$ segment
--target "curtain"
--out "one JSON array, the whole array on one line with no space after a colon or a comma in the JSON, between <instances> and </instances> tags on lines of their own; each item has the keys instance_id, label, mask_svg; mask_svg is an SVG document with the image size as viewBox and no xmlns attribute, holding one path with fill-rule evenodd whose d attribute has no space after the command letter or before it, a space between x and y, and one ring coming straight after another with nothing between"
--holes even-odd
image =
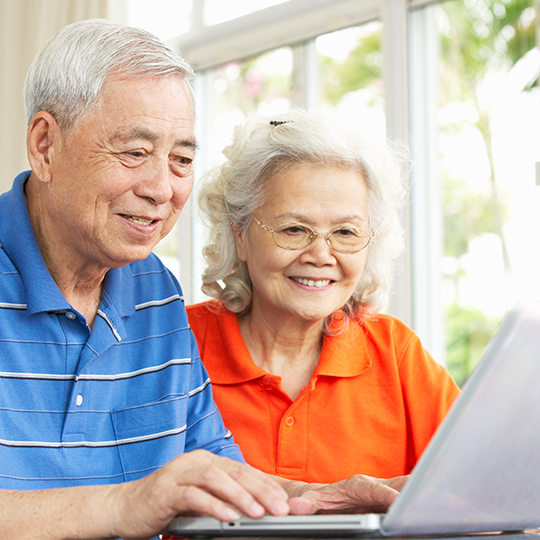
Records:
<instances>
[{"instance_id":1,"label":"curtain","mask_svg":"<svg viewBox=\"0 0 540 540\"><path fill-rule=\"evenodd\" d=\"M106 18L110 12L108 8L108 0L0 0L0 162L1 166L0 179L0 193L9 189L16 174L29 168L26 156L26 120L22 93L26 73L34 57L50 37L65 25L80 20L95 18Z\"/></svg>"}]
</instances>

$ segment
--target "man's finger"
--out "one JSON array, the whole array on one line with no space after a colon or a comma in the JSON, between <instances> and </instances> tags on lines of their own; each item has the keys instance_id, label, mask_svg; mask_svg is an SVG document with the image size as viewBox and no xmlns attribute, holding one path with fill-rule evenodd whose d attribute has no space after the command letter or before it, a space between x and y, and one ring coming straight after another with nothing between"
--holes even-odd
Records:
<instances>
[{"instance_id":1,"label":"man's finger","mask_svg":"<svg viewBox=\"0 0 540 540\"><path fill-rule=\"evenodd\" d=\"M224 467L225 472L237 483L249 492L255 501L261 505L262 513L257 512L257 516L250 512L245 512L251 517L261 517L265 512L275 515L286 515L289 513L288 496L284 489L274 480L269 476L249 466L229 460L226 460Z\"/></svg>"},{"instance_id":2,"label":"man's finger","mask_svg":"<svg viewBox=\"0 0 540 540\"><path fill-rule=\"evenodd\" d=\"M241 512L253 518L260 518L266 513L277 515L285 515L289 513L288 498L286 492L279 484L263 473L254 469L248 465L200 451L195 451L188 456L187 453L165 467L174 471L175 482L176 486L195 486L203 490L228 504L232 504ZM187 504L191 509L191 501Z\"/></svg>"},{"instance_id":3,"label":"man's finger","mask_svg":"<svg viewBox=\"0 0 540 540\"><path fill-rule=\"evenodd\" d=\"M192 485L190 486L182 486L177 493L177 501L178 507L188 507L189 511L185 514L194 514L207 515L223 521L233 521L241 516L234 509L220 499L214 496L203 489Z\"/></svg>"}]
</instances>

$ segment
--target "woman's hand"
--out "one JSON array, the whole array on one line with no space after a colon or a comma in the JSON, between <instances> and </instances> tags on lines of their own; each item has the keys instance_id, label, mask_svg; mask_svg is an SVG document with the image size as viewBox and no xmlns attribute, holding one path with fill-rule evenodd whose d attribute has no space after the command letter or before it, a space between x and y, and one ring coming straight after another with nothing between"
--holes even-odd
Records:
<instances>
[{"instance_id":1,"label":"woman's hand","mask_svg":"<svg viewBox=\"0 0 540 540\"><path fill-rule=\"evenodd\" d=\"M409 476L404 476L387 479L379 479L363 475L356 475L345 480L331 484L310 484L281 480L281 484L289 494L290 514L305 515L319 513L384 513L398 496Z\"/></svg>"}]
</instances>

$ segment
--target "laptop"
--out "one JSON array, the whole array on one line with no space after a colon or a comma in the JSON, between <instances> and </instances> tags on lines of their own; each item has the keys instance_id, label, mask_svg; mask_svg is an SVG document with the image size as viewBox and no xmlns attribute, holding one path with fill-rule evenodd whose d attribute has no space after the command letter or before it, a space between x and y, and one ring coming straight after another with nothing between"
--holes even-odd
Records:
<instances>
[{"instance_id":1,"label":"laptop","mask_svg":"<svg viewBox=\"0 0 540 540\"><path fill-rule=\"evenodd\" d=\"M350 536L373 535L396 536L451 534L504 531L509 532L540 529L540 302L525 302L517 305L507 314L487 348L482 359L465 384L462 391L422 455L400 495L385 514L290 516L266 516L260 519L241 518L230 523L207 517L177 517L168 525L167 533L182 537L295 536Z\"/></svg>"}]
</instances>

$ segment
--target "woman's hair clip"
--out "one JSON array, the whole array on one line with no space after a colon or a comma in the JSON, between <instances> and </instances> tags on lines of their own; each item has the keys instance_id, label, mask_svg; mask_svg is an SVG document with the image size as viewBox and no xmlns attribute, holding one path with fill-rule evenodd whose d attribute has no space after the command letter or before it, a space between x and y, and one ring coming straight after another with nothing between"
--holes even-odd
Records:
<instances>
[{"instance_id":1,"label":"woman's hair clip","mask_svg":"<svg viewBox=\"0 0 540 540\"><path fill-rule=\"evenodd\" d=\"M280 121L272 120L271 122L270 120L270 125L275 126L281 125L287 123L292 123L295 121L293 120L286 120Z\"/></svg>"}]
</instances>

